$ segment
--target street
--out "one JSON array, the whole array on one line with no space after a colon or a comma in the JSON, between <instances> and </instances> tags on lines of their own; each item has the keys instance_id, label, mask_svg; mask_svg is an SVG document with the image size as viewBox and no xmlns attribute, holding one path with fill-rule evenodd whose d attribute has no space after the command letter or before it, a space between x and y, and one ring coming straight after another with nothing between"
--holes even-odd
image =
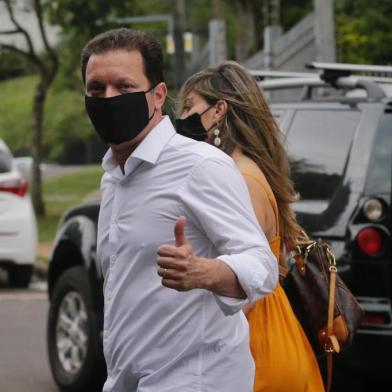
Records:
<instances>
[{"instance_id":1,"label":"street","mask_svg":"<svg viewBox=\"0 0 392 392\"><path fill-rule=\"evenodd\" d=\"M57 392L58 390L51 376L46 353L45 330L48 303L47 299L46 286L43 282L33 282L29 289L24 290L8 288L5 278L5 274L0 271L0 346L1 350L0 361L0 392Z\"/></svg>"},{"instance_id":2,"label":"street","mask_svg":"<svg viewBox=\"0 0 392 392\"><path fill-rule=\"evenodd\" d=\"M50 373L46 350L46 320L48 305L46 287L45 282L35 280L28 289L13 289L8 286L5 273L0 269L0 346L1 350L0 361L0 392L59 392ZM335 367L334 378L334 392L347 391L367 392L375 390L383 391L390 390L390 385L379 380L362 378L358 375Z\"/></svg>"}]
</instances>

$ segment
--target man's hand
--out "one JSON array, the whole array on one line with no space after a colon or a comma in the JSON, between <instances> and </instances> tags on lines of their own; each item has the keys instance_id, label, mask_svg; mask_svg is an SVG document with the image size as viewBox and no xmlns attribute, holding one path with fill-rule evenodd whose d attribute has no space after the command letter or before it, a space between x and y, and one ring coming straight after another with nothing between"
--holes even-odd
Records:
<instances>
[{"instance_id":1,"label":"man's hand","mask_svg":"<svg viewBox=\"0 0 392 392\"><path fill-rule=\"evenodd\" d=\"M175 241L175 245L162 245L157 249L158 271L158 275L162 277L162 284L167 287L181 291L187 291L196 288L207 288L206 278L208 277L208 264L201 259L194 256L191 244L186 240L185 231L186 219L184 216L180 216L175 225L174 229Z\"/></svg>"}]
</instances>

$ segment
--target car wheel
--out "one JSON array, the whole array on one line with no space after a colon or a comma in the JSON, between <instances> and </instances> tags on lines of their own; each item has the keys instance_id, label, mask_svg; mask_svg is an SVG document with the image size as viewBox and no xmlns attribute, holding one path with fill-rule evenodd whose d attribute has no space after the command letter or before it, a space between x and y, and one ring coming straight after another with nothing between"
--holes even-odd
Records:
<instances>
[{"instance_id":1,"label":"car wheel","mask_svg":"<svg viewBox=\"0 0 392 392\"><path fill-rule=\"evenodd\" d=\"M82 267L73 267L63 273L54 287L49 310L47 336L48 351L51 369L54 379L61 391L65 392L96 391L101 391L106 375L106 368L103 356L98 319L92 306L90 285L86 270Z\"/></svg>"},{"instance_id":2,"label":"car wheel","mask_svg":"<svg viewBox=\"0 0 392 392\"><path fill-rule=\"evenodd\" d=\"M30 283L33 271L33 269L32 265L14 265L8 272L8 274L10 286L14 287L23 288L28 287Z\"/></svg>"}]
</instances>

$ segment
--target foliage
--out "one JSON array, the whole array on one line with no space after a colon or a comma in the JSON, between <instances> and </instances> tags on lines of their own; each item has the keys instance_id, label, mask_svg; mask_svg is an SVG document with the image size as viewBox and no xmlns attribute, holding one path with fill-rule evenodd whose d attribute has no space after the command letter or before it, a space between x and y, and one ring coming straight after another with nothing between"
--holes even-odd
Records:
<instances>
[{"instance_id":1,"label":"foliage","mask_svg":"<svg viewBox=\"0 0 392 392\"><path fill-rule=\"evenodd\" d=\"M86 168L74 173L65 175L51 180L44 181L43 186L43 190L46 207L46 216L38 218L39 238L40 241L51 241L54 239L56 228L59 222L60 217L71 207L82 202L93 192L98 191L100 182L103 171L100 165Z\"/></svg>"},{"instance_id":2,"label":"foliage","mask_svg":"<svg viewBox=\"0 0 392 392\"><path fill-rule=\"evenodd\" d=\"M32 74L36 72L36 68L25 58L15 53L5 49L0 50L0 80L4 80L15 77Z\"/></svg>"},{"instance_id":3,"label":"foliage","mask_svg":"<svg viewBox=\"0 0 392 392\"><path fill-rule=\"evenodd\" d=\"M119 25L113 23L110 18L129 16L173 13L176 0L111 0L87 0L83 2L76 0L46 0L45 5L45 15L52 22L60 25L63 30L63 39L58 48L61 58L60 73L50 91L45 106L46 115L44 125L45 129L43 134L44 156L46 160L65 160L75 143L81 143L89 140L95 136L84 110L83 91L79 68L79 58L81 49L88 40L97 33ZM392 60L392 36L390 32L392 28L389 16L392 12L392 2L388 0L375 1L370 8L368 0L335 0L337 56L339 61L358 63L367 63L390 64ZM224 17L227 24L228 54L231 59L236 57L236 44L241 34L241 29L249 28L237 22L240 8L250 17L254 18L255 51L263 46L262 37L266 0L250 0L246 2L239 0L194 0L186 2L186 29L199 36L202 47L208 40L208 21L214 17ZM0 134L15 152L25 153L31 151L31 140L32 122L31 118L32 104L31 99L38 78L30 76L25 76L0 83ZM281 19L285 31L291 27L313 8L313 0L281 0ZM3 51L0 55L0 78L33 72L33 68L20 57L16 58L15 54ZM146 29L158 37L164 48L167 25L162 23L126 24L130 27ZM173 55L165 54L165 62L166 76L169 86L173 86ZM168 102L167 107L169 111L172 103Z\"/></svg>"},{"instance_id":4,"label":"foliage","mask_svg":"<svg viewBox=\"0 0 392 392\"><path fill-rule=\"evenodd\" d=\"M81 51L88 40L97 34L114 26L110 19L123 15L132 16L135 9L133 0L113 0L109 1L105 0L87 0L82 2L78 0L47 0L45 4L46 13L50 22L54 24L58 25L62 28L63 42L61 46L61 60L60 77L56 85L71 89L76 88L80 88L79 61Z\"/></svg>"},{"instance_id":5,"label":"foliage","mask_svg":"<svg viewBox=\"0 0 392 392\"><path fill-rule=\"evenodd\" d=\"M138 16L164 14L173 14L176 4L176 0L130 0L126 1L120 0L89 0L82 2L78 0L46 0L46 11L50 21L62 27L64 40L61 49L61 69L57 84L61 88L79 88L80 84L79 67L79 57L84 44L92 37L101 32L120 25L113 22L115 18L127 16ZM250 0L246 2L239 0L195 0L186 2L186 29L199 36L201 45L206 44L208 37L208 22L211 18L220 17L226 20L228 51L229 58L236 58L236 45L244 45L240 37L247 36L246 29L253 29L250 33L255 45L248 45L253 51L261 49L263 45L263 27L265 6L270 0ZM290 27L310 10L312 5L312 0L281 0L281 20L286 29ZM164 48L167 29L165 22L126 24L127 27L146 29L160 39ZM172 86L173 76L173 56L165 54L165 64L169 87ZM248 25L237 21L239 11L243 11L253 21Z\"/></svg>"},{"instance_id":6,"label":"foliage","mask_svg":"<svg viewBox=\"0 0 392 392\"><path fill-rule=\"evenodd\" d=\"M39 166L42 159L42 142L43 120L45 116L44 107L48 91L58 71L59 59L55 50L49 43L48 36L44 24L44 18L41 0L33 0L27 3L23 3L24 8L30 11L34 17L36 25L38 28L38 34L32 33L25 18L18 19L16 16L20 4L12 0L2 0L2 8L12 27L10 27L0 30L0 35L11 36L20 35L23 39L23 47L21 47L13 40L10 42L0 42L0 48L16 54L23 58L36 68L38 75L38 80L34 90L31 116L32 118L31 136L32 142L31 149L33 160L32 170L31 193L35 213L39 216L45 215L45 208L42 197L42 187ZM34 37L39 39L44 47L39 53L33 43Z\"/></svg>"},{"instance_id":7,"label":"foliage","mask_svg":"<svg viewBox=\"0 0 392 392\"><path fill-rule=\"evenodd\" d=\"M77 91L62 90L58 91L52 89L49 93L46 104L46 114L44 127L43 142L46 160L59 160L67 151L67 146L79 141L89 139L93 133L84 109L83 95ZM1 94L0 99L0 137L4 139L17 156L19 152L31 153L31 118L32 102L31 97L33 93L37 78L35 75L13 79L0 83Z\"/></svg>"},{"instance_id":8,"label":"foliage","mask_svg":"<svg viewBox=\"0 0 392 392\"><path fill-rule=\"evenodd\" d=\"M281 17L282 23L284 30L288 30L292 27L300 20L313 10L313 6L314 0L281 0Z\"/></svg>"},{"instance_id":9,"label":"foliage","mask_svg":"<svg viewBox=\"0 0 392 392\"><path fill-rule=\"evenodd\" d=\"M85 113L83 95L76 92L72 92L68 90L63 90L49 96L47 110L47 116L45 124L44 144L47 151L47 159L52 160L59 160L64 154L67 145L71 145L76 142L87 139L93 135L89 121Z\"/></svg>"},{"instance_id":10,"label":"foliage","mask_svg":"<svg viewBox=\"0 0 392 392\"><path fill-rule=\"evenodd\" d=\"M337 55L338 61L353 63L384 64L392 64L392 36L391 32L392 28L392 2L389 0L372 1L371 6L369 0L335 0L336 24L336 33Z\"/></svg>"},{"instance_id":11,"label":"foliage","mask_svg":"<svg viewBox=\"0 0 392 392\"><path fill-rule=\"evenodd\" d=\"M0 99L0 138L4 139L11 150L15 152L16 148L26 148L31 149L31 124L32 96L37 79L35 75L7 80L0 83L0 88L1 92Z\"/></svg>"}]
</instances>

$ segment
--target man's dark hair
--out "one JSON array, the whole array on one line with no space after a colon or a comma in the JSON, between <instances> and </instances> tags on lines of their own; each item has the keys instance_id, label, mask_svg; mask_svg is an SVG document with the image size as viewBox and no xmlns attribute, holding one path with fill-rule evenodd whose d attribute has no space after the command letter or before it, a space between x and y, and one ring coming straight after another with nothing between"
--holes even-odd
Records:
<instances>
[{"instance_id":1,"label":"man's dark hair","mask_svg":"<svg viewBox=\"0 0 392 392\"><path fill-rule=\"evenodd\" d=\"M128 50L136 50L140 52L142 56L144 65L144 72L152 87L164 80L163 73L163 57L161 45L157 39L151 35L142 31L124 28L118 28L99 34L89 41L82 51L81 56L81 71L84 84L87 64L91 55L104 53L111 50L121 49Z\"/></svg>"}]
</instances>

